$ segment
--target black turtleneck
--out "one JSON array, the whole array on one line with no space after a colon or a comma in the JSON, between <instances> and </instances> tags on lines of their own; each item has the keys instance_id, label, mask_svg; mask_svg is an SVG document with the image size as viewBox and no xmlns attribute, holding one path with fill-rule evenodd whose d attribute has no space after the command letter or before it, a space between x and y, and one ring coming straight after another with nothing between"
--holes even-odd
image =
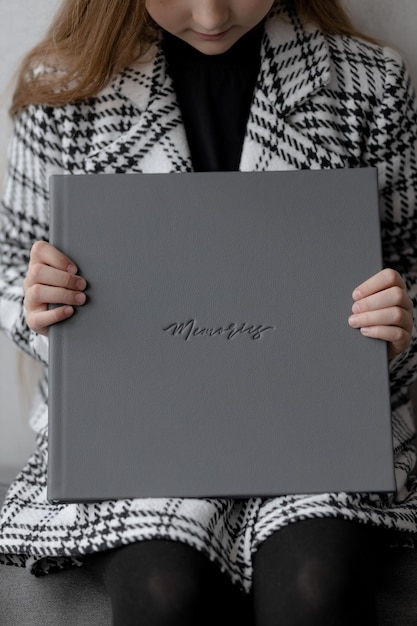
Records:
<instances>
[{"instance_id":1,"label":"black turtleneck","mask_svg":"<svg viewBox=\"0 0 417 626\"><path fill-rule=\"evenodd\" d=\"M205 55L180 39L168 33L164 32L164 49L169 71L172 76L186 132L195 171L228 171L238 170L249 110L260 65L260 49L263 32L263 22L237 41L227 52L217 55Z\"/></svg>"}]
</instances>

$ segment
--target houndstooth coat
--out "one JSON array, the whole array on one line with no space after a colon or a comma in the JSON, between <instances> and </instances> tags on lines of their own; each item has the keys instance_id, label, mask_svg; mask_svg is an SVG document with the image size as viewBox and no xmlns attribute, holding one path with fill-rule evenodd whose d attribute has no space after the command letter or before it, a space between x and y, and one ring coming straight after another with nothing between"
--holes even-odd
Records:
<instances>
[{"instance_id":1,"label":"houndstooth coat","mask_svg":"<svg viewBox=\"0 0 417 626\"><path fill-rule=\"evenodd\" d=\"M247 592L251 586L252 556L262 541L282 526L309 517L341 517L392 529L391 540L410 541L417 530L417 486L410 473L415 460L414 431L407 389L415 377L417 337L414 329L410 348L390 363L393 438L397 492L393 495L339 493L242 500L224 499L137 499L88 504L52 505L46 499L47 433L47 339L32 332L25 322L22 285L33 241L48 238L48 176L52 173L179 172L192 170L190 154L176 99L161 48L157 43L149 60L123 71L104 91L90 101L61 107L30 106L17 116L9 151L2 206L0 293L0 326L20 348L45 365L30 420L37 437L37 448L10 488L1 514L0 561L25 566L38 575L69 565L82 564L82 555L146 538L165 538L186 542L209 556ZM416 268L417 124L416 103L405 67L396 52L349 37L325 36L314 26L305 26L278 1L267 18L262 46L262 61L246 131L240 165L241 171L374 166L378 168L385 265L398 269L406 279L410 294L416 304L417 280Z\"/></svg>"}]
</instances>

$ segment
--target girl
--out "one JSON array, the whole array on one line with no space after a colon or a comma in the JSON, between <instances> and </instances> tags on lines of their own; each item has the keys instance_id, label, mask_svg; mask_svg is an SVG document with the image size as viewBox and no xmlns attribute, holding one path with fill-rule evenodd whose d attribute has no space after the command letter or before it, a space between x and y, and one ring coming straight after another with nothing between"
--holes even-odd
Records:
<instances>
[{"instance_id":1,"label":"girl","mask_svg":"<svg viewBox=\"0 0 417 626\"><path fill-rule=\"evenodd\" d=\"M48 243L48 178L51 173L174 172L198 170L266 170L376 166L379 176L385 269L353 289L353 306L348 322L365 336L387 341L392 387L392 415L397 491L393 495L329 493L260 499L180 499L132 500L76 505L51 505L46 499L47 427L47 378L42 378L31 422L37 434L37 450L12 485L3 508L0 547L2 562L25 566L38 575L81 563L102 576L111 597L114 624L177 625L240 622L259 626L377 624L372 585L378 542L409 542L417 533L417 485L411 474L415 460L414 435L408 391L417 367L413 311L416 295L416 103L407 72L397 54L356 33L337 0L65 0L50 31L23 63L12 107L15 123L4 190L1 241L0 310L2 328L21 348L47 366L48 327L71 316L85 301L86 280L77 274L77 259L70 259Z\"/></svg>"}]
</instances>

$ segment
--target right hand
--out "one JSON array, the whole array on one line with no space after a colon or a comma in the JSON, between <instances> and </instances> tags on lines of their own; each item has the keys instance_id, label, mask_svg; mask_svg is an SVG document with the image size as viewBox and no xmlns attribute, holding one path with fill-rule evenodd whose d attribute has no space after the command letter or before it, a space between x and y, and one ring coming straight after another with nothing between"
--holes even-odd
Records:
<instances>
[{"instance_id":1,"label":"right hand","mask_svg":"<svg viewBox=\"0 0 417 626\"><path fill-rule=\"evenodd\" d=\"M49 326L73 316L75 306L79 306L85 303L86 297L83 292L87 285L86 280L77 274L78 269L73 261L52 245L45 241L36 241L32 247L28 269L24 282L24 303L27 324L35 332L47 336ZM53 304L63 305L50 309L49 306Z\"/></svg>"}]
</instances>

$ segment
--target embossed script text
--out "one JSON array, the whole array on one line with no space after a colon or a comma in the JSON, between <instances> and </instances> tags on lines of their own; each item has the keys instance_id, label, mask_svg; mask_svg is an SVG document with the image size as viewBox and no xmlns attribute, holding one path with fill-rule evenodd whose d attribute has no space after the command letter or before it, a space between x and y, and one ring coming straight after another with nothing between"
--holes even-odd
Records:
<instances>
[{"instance_id":1,"label":"embossed script text","mask_svg":"<svg viewBox=\"0 0 417 626\"><path fill-rule=\"evenodd\" d=\"M254 340L260 340L266 331L275 330L274 326L254 325L244 323L238 324L233 322L227 326L222 326L215 328L202 327L198 326L196 320L191 319L187 322L175 322L162 329L174 336L181 336L187 341L193 337L202 336L207 336L214 337L223 335L227 340L231 340L239 335L247 334Z\"/></svg>"}]
</instances>

